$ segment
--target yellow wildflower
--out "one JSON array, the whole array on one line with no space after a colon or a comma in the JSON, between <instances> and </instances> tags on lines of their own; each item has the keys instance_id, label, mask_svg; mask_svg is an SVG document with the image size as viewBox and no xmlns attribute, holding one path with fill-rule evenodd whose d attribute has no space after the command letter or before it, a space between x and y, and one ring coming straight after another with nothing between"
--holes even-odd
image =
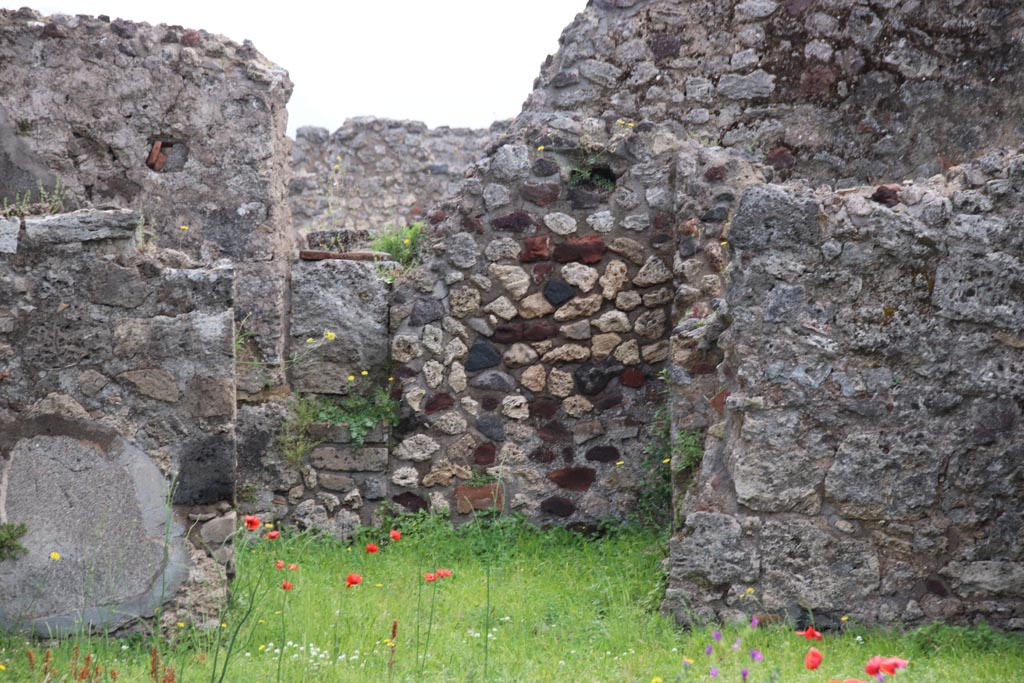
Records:
<instances>
[{"instance_id":1,"label":"yellow wildflower","mask_svg":"<svg viewBox=\"0 0 1024 683\"><path fill-rule=\"evenodd\" d=\"M690 665L694 664L694 660L692 659L684 656L682 660L685 665Z\"/></svg>"},{"instance_id":2,"label":"yellow wildflower","mask_svg":"<svg viewBox=\"0 0 1024 683\"><path fill-rule=\"evenodd\" d=\"M651 683L663 683L663 679L660 677L656 676L651 679Z\"/></svg>"},{"instance_id":3,"label":"yellow wildflower","mask_svg":"<svg viewBox=\"0 0 1024 683\"><path fill-rule=\"evenodd\" d=\"M619 466L624 465L624 461L622 461L620 460L615 463L616 466Z\"/></svg>"},{"instance_id":4,"label":"yellow wildflower","mask_svg":"<svg viewBox=\"0 0 1024 683\"><path fill-rule=\"evenodd\" d=\"M394 381L394 377L388 377L388 382L392 382Z\"/></svg>"},{"instance_id":5,"label":"yellow wildflower","mask_svg":"<svg viewBox=\"0 0 1024 683\"><path fill-rule=\"evenodd\" d=\"M667 464L670 463L671 459L672 458L664 458L662 462L663 464Z\"/></svg>"},{"instance_id":6,"label":"yellow wildflower","mask_svg":"<svg viewBox=\"0 0 1024 683\"><path fill-rule=\"evenodd\" d=\"M545 146L543 145L541 145L536 148L538 152L542 152L545 150Z\"/></svg>"},{"instance_id":7,"label":"yellow wildflower","mask_svg":"<svg viewBox=\"0 0 1024 683\"><path fill-rule=\"evenodd\" d=\"M845 615L840 618L841 622L845 622L849 621L850 617L847 615Z\"/></svg>"},{"instance_id":8,"label":"yellow wildflower","mask_svg":"<svg viewBox=\"0 0 1024 683\"><path fill-rule=\"evenodd\" d=\"M615 122L619 125L624 125L625 121L623 119L619 119Z\"/></svg>"},{"instance_id":9,"label":"yellow wildflower","mask_svg":"<svg viewBox=\"0 0 1024 683\"><path fill-rule=\"evenodd\" d=\"M178 621L176 624L177 628L179 628L180 629L185 627L185 623L184 622Z\"/></svg>"},{"instance_id":10,"label":"yellow wildflower","mask_svg":"<svg viewBox=\"0 0 1024 683\"><path fill-rule=\"evenodd\" d=\"M409 238L403 240L403 244L405 245L409 245L411 242Z\"/></svg>"},{"instance_id":11,"label":"yellow wildflower","mask_svg":"<svg viewBox=\"0 0 1024 683\"><path fill-rule=\"evenodd\" d=\"M375 587L379 587L377 588L383 587L384 584L380 583L374 583Z\"/></svg>"},{"instance_id":12,"label":"yellow wildflower","mask_svg":"<svg viewBox=\"0 0 1024 683\"><path fill-rule=\"evenodd\" d=\"M50 556L51 560L58 561L61 559L61 554L55 551L50 553L49 558Z\"/></svg>"},{"instance_id":13,"label":"yellow wildflower","mask_svg":"<svg viewBox=\"0 0 1024 683\"><path fill-rule=\"evenodd\" d=\"M179 227L181 231L187 231L189 230L189 226L187 225L183 225Z\"/></svg>"},{"instance_id":14,"label":"yellow wildflower","mask_svg":"<svg viewBox=\"0 0 1024 683\"><path fill-rule=\"evenodd\" d=\"M728 244L728 242L726 241L721 241L720 244L722 246L727 246Z\"/></svg>"},{"instance_id":15,"label":"yellow wildflower","mask_svg":"<svg viewBox=\"0 0 1024 683\"><path fill-rule=\"evenodd\" d=\"M0 665L0 671L5 671L6 669L5 665L1 664Z\"/></svg>"},{"instance_id":16,"label":"yellow wildflower","mask_svg":"<svg viewBox=\"0 0 1024 683\"><path fill-rule=\"evenodd\" d=\"M339 164L335 164L332 166L332 170L334 171L338 171L340 170L340 166Z\"/></svg>"},{"instance_id":17,"label":"yellow wildflower","mask_svg":"<svg viewBox=\"0 0 1024 683\"><path fill-rule=\"evenodd\" d=\"M221 623L220 626L221 629L227 629L228 627L229 626L225 623Z\"/></svg>"},{"instance_id":18,"label":"yellow wildflower","mask_svg":"<svg viewBox=\"0 0 1024 683\"><path fill-rule=\"evenodd\" d=\"M755 589L752 587L748 587L746 590L746 594L748 595L752 595L755 593Z\"/></svg>"},{"instance_id":19,"label":"yellow wildflower","mask_svg":"<svg viewBox=\"0 0 1024 683\"><path fill-rule=\"evenodd\" d=\"M258 620L259 625L260 624L265 624L267 623L266 620L261 618L261 619Z\"/></svg>"},{"instance_id":20,"label":"yellow wildflower","mask_svg":"<svg viewBox=\"0 0 1024 683\"><path fill-rule=\"evenodd\" d=\"M310 337L306 339L306 343L309 344L315 343L314 342L315 340L311 337Z\"/></svg>"},{"instance_id":21,"label":"yellow wildflower","mask_svg":"<svg viewBox=\"0 0 1024 683\"><path fill-rule=\"evenodd\" d=\"M323 337L329 341L332 341L336 339L336 335L334 332L330 331L325 331Z\"/></svg>"},{"instance_id":22,"label":"yellow wildflower","mask_svg":"<svg viewBox=\"0 0 1024 683\"><path fill-rule=\"evenodd\" d=\"M355 381L355 379L356 379L354 375L349 375L347 379L351 382Z\"/></svg>"},{"instance_id":23,"label":"yellow wildflower","mask_svg":"<svg viewBox=\"0 0 1024 683\"><path fill-rule=\"evenodd\" d=\"M363 376L367 376L369 374L367 370L362 370L360 374Z\"/></svg>"},{"instance_id":24,"label":"yellow wildflower","mask_svg":"<svg viewBox=\"0 0 1024 683\"><path fill-rule=\"evenodd\" d=\"M260 644L258 647L258 651L262 652L266 649L266 645L264 644Z\"/></svg>"},{"instance_id":25,"label":"yellow wildflower","mask_svg":"<svg viewBox=\"0 0 1024 683\"><path fill-rule=\"evenodd\" d=\"M268 529L273 529L275 524L268 522L264 524L264 527Z\"/></svg>"}]
</instances>

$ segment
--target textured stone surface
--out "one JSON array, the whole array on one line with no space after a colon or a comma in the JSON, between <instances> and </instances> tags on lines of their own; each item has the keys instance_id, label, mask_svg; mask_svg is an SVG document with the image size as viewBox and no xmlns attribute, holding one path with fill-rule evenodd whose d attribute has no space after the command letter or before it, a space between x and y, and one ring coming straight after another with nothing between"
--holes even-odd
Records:
<instances>
[{"instance_id":1,"label":"textured stone surface","mask_svg":"<svg viewBox=\"0 0 1024 683\"><path fill-rule=\"evenodd\" d=\"M115 629L136 618L149 615L174 593L189 574L189 558L183 542L184 529L167 518L164 504L169 491L166 481L147 455L110 430L95 423L46 415L5 424L0 456L0 511L5 521L26 524L28 531L19 542L29 551L23 558L6 561L0 580L0 625L8 629L28 629L39 635L72 634L83 628L98 631ZM117 544L102 542L116 529ZM219 542L221 536L210 529L210 542ZM60 552L60 562L49 559L51 552Z\"/></svg>"},{"instance_id":2,"label":"textured stone surface","mask_svg":"<svg viewBox=\"0 0 1024 683\"><path fill-rule=\"evenodd\" d=\"M321 230L330 226L341 226L375 232L386 226L397 226L423 220L425 211L456 190L467 168L482 156L493 135L500 131L501 123L488 130L442 127L430 128L420 122L358 117L347 120L333 134L324 128L304 127L297 130L291 157L293 175L289 185L291 210L298 226L311 230ZM474 254L464 247L469 243L453 244L448 253L457 268L471 267Z\"/></svg>"},{"instance_id":3,"label":"textured stone surface","mask_svg":"<svg viewBox=\"0 0 1024 683\"><path fill-rule=\"evenodd\" d=\"M964 621L980 614L1005 624L1024 604L1020 589L1020 545L1011 540L1010 501L1020 493L1020 408L1019 347L999 326L1020 327L1020 308L1006 294L1018 279L1020 245L1002 230L1004 216L1018 210L1020 197L1006 198L1001 208L967 198L964 182L977 185L1009 173L1013 156L997 155L898 193L909 205L890 203L872 187L850 193L813 195L801 187L761 186L745 191L730 230L730 243L747 255L738 269L735 259L725 302L731 324L716 345L734 376L721 403L725 420L695 486L682 505L689 526L673 541L668 605L697 604L703 619L725 608L712 586L754 585L765 605L792 615L811 609L817 618L834 619L843 614L879 621L942 619ZM696 560L711 543L735 544L735 525L723 522L714 529L689 527L696 510L710 510L744 527L740 548L761 562L741 578L699 568ZM706 336L721 333L718 314L697 305L676 330L680 358L694 376L706 365ZM811 556L797 550L813 546Z\"/></svg>"},{"instance_id":4,"label":"textured stone surface","mask_svg":"<svg viewBox=\"0 0 1024 683\"><path fill-rule=\"evenodd\" d=\"M290 365L293 386L297 391L327 394L346 394L350 388L344 377L383 366L388 353L388 287L377 275L373 265L358 261L329 260L315 262L297 261L292 270L291 357L302 359ZM313 351L307 354L309 338L320 340ZM328 332L337 336L332 342L323 339Z\"/></svg>"}]
</instances>

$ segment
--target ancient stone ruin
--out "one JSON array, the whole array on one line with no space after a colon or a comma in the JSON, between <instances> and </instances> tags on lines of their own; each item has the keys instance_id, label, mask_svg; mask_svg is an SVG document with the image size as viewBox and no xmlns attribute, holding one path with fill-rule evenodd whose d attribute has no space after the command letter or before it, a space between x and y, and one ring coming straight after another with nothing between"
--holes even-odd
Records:
<instances>
[{"instance_id":1,"label":"ancient stone ruin","mask_svg":"<svg viewBox=\"0 0 1024 683\"><path fill-rule=\"evenodd\" d=\"M252 49L200 31L79 17L41 17L27 10L0 13L0 134L0 198L50 201L79 211L0 219L0 523L26 521L28 554L0 576L0 622L46 631L82 621L116 627L182 587L166 612L213 609L205 592L229 561L236 510L344 536L389 508L440 512L462 521L481 508L521 512L538 523L588 527L634 516L663 472L671 475L673 531L664 608L684 624L769 610L826 624L846 614L873 623L973 622L1024 628L1024 550L1021 546L1024 424L1024 155L1020 150L1023 11L1007 0L917 2L804 0L593 0L566 30L517 119L484 131L428 129L416 123L356 119L336 132L303 128L290 153L284 129L288 76ZM107 591L44 607L13 595L30 580L74 582L75 572L118 566L120 550L81 542L108 523L45 513L57 506L116 521L120 549L129 543L149 570ZM384 390L400 405L395 422L362 432L316 420L296 431L305 400L354 396ZM375 229L415 222L426 225L425 262L390 283L364 247ZM122 476L118 495L95 496L98 481ZM668 444L667 464L651 458L660 440ZM60 484L30 490L41 477ZM171 592L154 596L154 577Z\"/></svg>"}]
</instances>

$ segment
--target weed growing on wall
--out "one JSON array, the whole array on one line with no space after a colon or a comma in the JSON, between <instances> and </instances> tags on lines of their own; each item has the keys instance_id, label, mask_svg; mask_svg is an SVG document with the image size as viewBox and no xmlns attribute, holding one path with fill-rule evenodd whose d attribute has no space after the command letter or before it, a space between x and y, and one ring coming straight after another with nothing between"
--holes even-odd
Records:
<instances>
[{"instance_id":1,"label":"weed growing on wall","mask_svg":"<svg viewBox=\"0 0 1024 683\"><path fill-rule=\"evenodd\" d=\"M368 379L369 371L363 370L359 376L349 375L347 380L351 387L351 393L343 398L322 398L319 402L315 413L316 421L334 424L342 424L347 425L353 445L362 447L368 434L381 424L396 426L398 422L398 413L399 403L391 397L389 387L374 386ZM389 377L389 384L394 379Z\"/></svg>"},{"instance_id":2,"label":"weed growing on wall","mask_svg":"<svg viewBox=\"0 0 1024 683\"><path fill-rule=\"evenodd\" d=\"M420 249L424 236L424 224L420 222L415 222L407 226L401 227L386 227L383 232L374 238L371 243L371 249L387 253L404 268L408 268L420 263Z\"/></svg>"},{"instance_id":3,"label":"weed growing on wall","mask_svg":"<svg viewBox=\"0 0 1024 683\"><path fill-rule=\"evenodd\" d=\"M309 435L309 426L317 421L320 408L320 401L313 397L296 395L289 403L289 416L282 425L281 432L278 438L278 448L287 462L294 467L298 467L306 454L320 443Z\"/></svg>"},{"instance_id":4,"label":"weed growing on wall","mask_svg":"<svg viewBox=\"0 0 1024 683\"><path fill-rule=\"evenodd\" d=\"M0 217L19 218L31 215L49 215L59 213L64 210L67 199L67 188L59 178L52 189L47 189L40 180L35 194L30 190L20 193L16 193L13 203L5 196L0 205Z\"/></svg>"},{"instance_id":5,"label":"weed growing on wall","mask_svg":"<svg viewBox=\"0 0 1024 683\"><path fill-rule=\"evenodd\" d=\"M0 523L0 561L16 559L23 555L27 552L26 548L20 543L20 539L27 533L27 526L23 523L4 522L6 523Z\"/></svg>"},{"instance_id":6,"label":"weed growing on wall","mask_svg":"<svg viewBox=\"0 0 1024 683\"><path fill-rule=\"evenodd\" d=\"M698 431L673 429L667 395L663 397L664 403L658 407L653 416L653 428L650 439L644 450L643 468L646 476L644 484L637 493L634 515L642 525L660 528L676 523L672 501L673 495L673 474L689 478L700 465L703 458L703 434ZM667 372L663 370L658 377L663 384L668 381Z\"/></svg>"}]
</instances>

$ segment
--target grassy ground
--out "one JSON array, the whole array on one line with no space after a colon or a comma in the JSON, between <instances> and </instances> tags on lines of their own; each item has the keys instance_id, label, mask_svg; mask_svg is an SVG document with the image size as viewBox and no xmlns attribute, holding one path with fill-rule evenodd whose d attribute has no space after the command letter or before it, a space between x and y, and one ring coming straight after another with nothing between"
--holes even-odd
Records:
<instances>
[{"instance_id":1,"label":"grassy ground","mask_svg":"<svg viewBox=\"0 0 1024 683\"><path fill-rule=\"evenodd\" d=\"M863 666L870 655L898 655L912 662L894 678L912 683L1003 682L1024 680L1024 638L1003 636L984 629L931 628L902 635L850 627L842 634L827 633L817 646L825 660L816 672L803 668L809 642L785 627L724 627L718 642L711 628L683 633L656 611L661 595L663 544L651 532L629 531L590 541L561 530L538 532L508 519L487 531L473 524L455 531L435 517L401 522L402 539L393 542L385 531L362 538L354 546L319 542L305 536L268 540L253 532L250 544L239 542L239 579L223 629L202 630L183 623L170 641L158 642L161 661L156 680L231 682L273 681L532 682L562 681L629 682L708 680L714 666L721 681L742 681L741 668L749 671L748 681L817 682L853 677L867 679ZM110 680L110 670L118 671L117 681L151 681L151 640L78 639L55 647L49 677L42 671L45 646L34 644L37 665L30 671L23 639L0 636L0 681ZM102 668L99 676L81 675L86 654ZM422 574L451 568L453 575L427 583ZM360 574L362 583L346 589L347 575ZM299 565L297 570L274 568L276 560ZM79 646L78 665L70 674L74 645ZM363 550L371 540L381 548L376 554ZM765 655L760 663L750 658L753 648Z\"/></svg>"}]
</instances>

